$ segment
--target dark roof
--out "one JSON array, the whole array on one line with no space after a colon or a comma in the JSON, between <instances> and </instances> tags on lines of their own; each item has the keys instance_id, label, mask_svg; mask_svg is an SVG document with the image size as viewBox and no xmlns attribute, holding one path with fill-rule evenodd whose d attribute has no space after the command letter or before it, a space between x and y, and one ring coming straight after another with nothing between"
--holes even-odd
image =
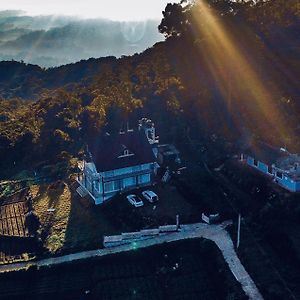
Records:
<instances>
[{"instance_id":1,"label":"dark roof","mask_svg":"<svg viewBox=\"0 0 300 300\"><path fill-rule=\"evenodd\" d=\"M179 153L179 152L174 145L170 144L166 144L162 145L158 145L158 148L159 152L165 155L178 155Z\"/></svg>"},{"instance_id":2,"label":"dark roof","mask_svg":"<svg viewBox=\"0 0 300 300\"><path fill-rule=\"evenodd\" d=\"M290 153L284 150L270 145L262 142L255 142L250 145L244 152L246 154L256 159L257 160L269 165L275 164L276 163L280 160L284 158L290 157Z\"/></svg>"},{"instance_id":3,"label":"dark roof","mask_svg":"<svg viewBox=\"0 0 300 300\"><path fill-rule=\"evenodd\" d=\"M94 142L89 145L89 150L92 154L92 158L96 166L98 172L101 171L106 171L118 169L143 164L154 162L157 161L152 150L152 146L150 145L144 132L142 131L129 131L122 134L99 136L92 141ZM133 153L134 155L125 157L117 158L122 155L125 149L128 149L130 153Z\"/></svg>"}]
</instances>

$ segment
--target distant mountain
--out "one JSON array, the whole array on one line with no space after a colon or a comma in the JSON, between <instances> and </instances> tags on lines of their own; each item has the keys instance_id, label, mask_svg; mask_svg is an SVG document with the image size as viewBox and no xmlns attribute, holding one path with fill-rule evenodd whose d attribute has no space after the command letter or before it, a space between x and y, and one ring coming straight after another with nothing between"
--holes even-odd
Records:
<instances>
[{"instance_id":1,"label":"distant mountain","mask_svg":"<svg viewBox=\"0 0 300 300\"><path fill-rule=\"evenodd\" d=\"M37 64L43 67L50 67L62 65L75 62L84 59L101 57L111 55L118 57L125 55L131 55L135 53L140 52L151 46L156 42L162 40L163 36L159 34L157 28L159 21L155 21L151 20L142 22L118 22L101 19L84 20L73 17L49 16L40 16L34 17L22 15L22 12L16 11L8 11L4 12L0 12L0 60L15 60L33 64Z\"/></svg>"},{"instance_id":2,"label":"distant mountain","mask_svg":"<svg viewBox=\"0 0 300 300\"><path fill-rule=\"evenodd\" d=\"M0 19L3 19L4 18L16 16L23 15L25 14L25 12L21 10L3 10L5 11L0 11Z\"/></svg>"},{"instance_id":3,"label":"distant mountain","mask_svg":"<svg viewBox=\"0 0 300 300\"><path fill-rule=\"evenodd\" d=\"M67 88L68 85L83 83L94 77L101 72L103 66L108 64L108 65L112 66L119 60L115 57L108 57L104 58L83 60L76 63L54 68L44 69L37 65L27 64L23 62L11 61L4 61L0 62L0 97L7 98L12 98L17 97L25 99L38 99L43 91L47 89L54 89L63 87Z\"/></svg>"}]
</instances>

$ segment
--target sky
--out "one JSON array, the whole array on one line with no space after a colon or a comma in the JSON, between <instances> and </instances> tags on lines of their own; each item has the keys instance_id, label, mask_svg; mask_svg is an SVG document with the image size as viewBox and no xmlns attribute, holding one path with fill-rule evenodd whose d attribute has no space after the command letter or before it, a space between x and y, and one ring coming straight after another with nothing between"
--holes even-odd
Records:
<instances>
[{"instance_id":1,"label":"sky","mask_svg":"<svg viewBox=\"0 0 300 300\"><path fill-rule=\"evenodd\" d=\"M54 14L63 15L73 15L85 18L103 18L120 21L134 21L150 19L162 19L162 12L168 2L179 2L179 0L7 0L9 1L1 0L0 3L0 10L22 10L31 15L50 15Z\"/></svg>"}]
</instances>

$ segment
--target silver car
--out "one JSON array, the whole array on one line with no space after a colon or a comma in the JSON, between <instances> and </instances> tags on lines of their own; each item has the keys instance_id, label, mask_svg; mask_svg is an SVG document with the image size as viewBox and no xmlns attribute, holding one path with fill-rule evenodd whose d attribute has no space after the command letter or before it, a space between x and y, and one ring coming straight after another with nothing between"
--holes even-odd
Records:
<instances>
[{"instance_id":1,"label":"silver car","mask_svg":"<svg viewBox=\"0 0 300 300\"><path fill-rule=\"evenodd\" d=\"M136 195L132 194L130 195L129 195L126 197L130 204L131 204L136 207L140 207L144 205L143 201Z\"/></svg>"},{"instance_id":2,"label":"silver car","mask_svg":"<svg viewBox=\"0 0 300 300\"><path fill-rule=\"evenodd\" d=\"M142 194L144 198L148 200L148 201L152 203L153 202L159 201L157 200L160 198L158 198L157 194L152 191L148 190L144 191L143 190Z\"/></svg>"}]
</instances>

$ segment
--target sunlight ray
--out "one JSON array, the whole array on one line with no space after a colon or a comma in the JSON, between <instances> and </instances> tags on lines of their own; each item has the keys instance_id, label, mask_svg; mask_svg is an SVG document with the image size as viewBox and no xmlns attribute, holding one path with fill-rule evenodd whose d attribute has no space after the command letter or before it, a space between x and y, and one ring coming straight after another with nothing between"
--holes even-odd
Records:
<instances>
[{"instance_id":1,"label":"sunlight ray","mask_svg":"<svg viewBox=\"0 0 300 300\"><path fill-rule=\"evenodd\" d=\"M25 63L26 62L31 61L32 57L34 57L36 55L35 51L42 42L47 31L44 31L43 34L41 34L39 38L35 40L35 41L32 45L28 50L24 58ZM51 24L53 24L56 17L57 16L51 16L47 25L46 28L51 28Z\"/></svg>"},{"instance_id":2,"label":"sunlight ray","mask_svg":"<svg viewBox=\"0 0 300 300\"><path fill-rule=\"evenodd\" d=\"M240 46L234 35L234 28L226 28L229 26L222 21L222 17L218 16L212 7L205 1L201 0L197 2L197 10L194 9L192 16L197 25L198 35L204 36L199 47L199 51L204 59L206 64L218 87L223 97L226 101L230 108L233 104L237 109L247 103L244 101L252 101L254 106L258 113L252 112L253 121L260 125L263 130L268 130L272 129L273 131L268 133L278 137L283 142L290 134L285 124L281 113L277 106L276 102L280 96L280 92L271 83L272 91L265 83L258 66L253 63ZM228 97L229 84L235 85L231 92L231 97ZM232 99L236 99L234 103L230 103ZM262 116L264 120L259 120Z\"/></svg>"}]
</instances>

